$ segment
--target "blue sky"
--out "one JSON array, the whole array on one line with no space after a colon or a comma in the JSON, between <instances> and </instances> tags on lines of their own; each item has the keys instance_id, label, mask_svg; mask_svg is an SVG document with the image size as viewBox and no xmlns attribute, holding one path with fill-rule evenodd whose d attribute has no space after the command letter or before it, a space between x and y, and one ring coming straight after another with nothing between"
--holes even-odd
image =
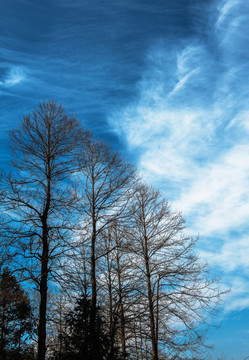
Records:
<instances>
[{"instance_id":1,"label":"blue sky","mask_svg":"<svg viewBox=\"0 0 249 360\"><path fill-rule=\"evenodd\" d=\"M200 234L199 250L201 255L222 278L222 287L231 286L233 291L229 294L218 318L221 328L210 331L210 342L216 344L212 359L224 352L230 359L241 360L249 355L249 149L249 39L248 35L249 13L249 3L245 0L110 0L105 2L98 0L35 0L0 0L0 139L1 143L0 166L6 166L9 156L7 145L7 131L17 125L23 113L30 112L39 101L53 97L69 111L73 113L98 136L109 141L137 165L146 180L162 190L177 209L181 210L187 221L189 234Z\"/></svg>"}]
</instances>

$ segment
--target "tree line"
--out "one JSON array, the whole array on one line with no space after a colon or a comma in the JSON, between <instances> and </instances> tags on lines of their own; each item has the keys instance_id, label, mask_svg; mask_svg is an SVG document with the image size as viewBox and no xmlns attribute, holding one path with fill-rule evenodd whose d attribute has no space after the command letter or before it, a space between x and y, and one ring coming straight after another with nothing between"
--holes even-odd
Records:
<instances>
[{"instance_id":1,"label":"tree line","mask_svg":"<svg viewBox=\"0 0 249 360\"><path fill-rule=\"evenodd\" d=\"M109 146L96 138L87 130L81 127L78 121L53 100L38 104L32 113L25 115L17 128L10 131L10 145L11 153L10 172L2 171L0 181L1 217L1 287L0 291L1 359L14 359L15 352L19 359L58 360L81 359L132 360L204 359L207 355L206 335L209 319L216 311L222 296L217 279L210 276L207 266L199 258L195 251L197 239L185 234L183 216L172 208L162 193L142 181L134 167ZM2 286L14 282L19 296L14 296ZM23 303L23 312L11 310L13 301L16 307ZM16 329L11 319L16 314ZM23 330L16 332L19 327Z\"/></svg>"}]
</instances>

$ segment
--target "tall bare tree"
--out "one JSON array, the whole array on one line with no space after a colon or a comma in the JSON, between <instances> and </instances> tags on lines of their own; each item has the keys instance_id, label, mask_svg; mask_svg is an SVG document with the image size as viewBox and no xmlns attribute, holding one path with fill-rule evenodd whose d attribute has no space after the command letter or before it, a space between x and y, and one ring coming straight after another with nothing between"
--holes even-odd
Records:
<instances>
[{"instance_id":1,"label":"tall bare tree","mask_svg":"<svg viewBox=\"0 0 249 360\"><path fill-rule=\"evenodd\" d=\"M14 240L13 247L17 255L16 259L22 269L35 283L36 287L40 294L39 320L38 333L38 360L44 360L46 351L46 319L48 282L50 277L54 275L54 271L57 259L64 251L67 244L68 234L70 230L69 224L71 215L69 211L73 201L69 188L70 175L79 168L77 155L82 143L88 134L82 130L74 117L67 115L62 106L57 105L55 101L51 100L39 104L32 113L24 116L20 126L10 132L10 145L12 152L12 172L1 176L1 204L8 217L9 235Z\"/></svg>"},{"instance_id":2,"label":"tall bare tree","mask_svg":"<svg viewBox=\"0 0 249 360\"><path fill-rule=\"evenodd\" d=\"M113 349L118 348L121 360L126 360L133 351L129 345L129 340L133 331L133 326L138 314L134 312L134 304L138 304L140 297L139 291L141 287L137 281L135 269L131 266L130 253L127 251L129 247L128 239L125 225L126 221L122 221L120 225L119 221L114 221L105 234L102 234L103 242L102 254L106 254L101 259L99 266L100 266L98 281L101 297L101 303L104 304L104 314L108 320L111 343Z\"/></svg>"},{"instance_id":3,"label":"tall bare tree","mask_svg":"<svg viewBox=\"0 0 249 360\"><path fill-rule=\"evenodd\" d=\"M95 332L95 325L97 302L96 262L102 255L98 253L98 245L101 238L101 233L109 227L113 220L119 218L124 211L129 195L131 185L135 178L135 173L134 168L123 160L117 152L113 152L110 148L102 142L92 138L85 142L84 151L81 162L81 171L79 176L80 180L79 185L82 191L82 205L81 209L86 232L83 240L89 242L90 248L90 263L91 267L90 271L91 285L91 302L92 308L90 321L93 337Z\"/></svg>"},{"instance_id":4,"label":"tall bare tree","mask_svg":"<svg viewBox=\"0 0 249 360\"><path fill-rule=\"evenodd\" d=\"M212 314L220 300L221 295L217 288L217 280L209 278L206 266L202 263L194 252L196 240L184 234L184 221L181 214L172 211L168 203L159 192L148 186L142 184L137 190L132 206L132 217L130 221L130 229L128 235L132 245L130 250L133 254L134 266L140 274L140 280L144 285L146 289L144 296L144 322L143 329L145 333L148 325L151 344L151 360L157 360L162 358L173 359L202 358L202 352L205 347L205 332L200 328L205 324L208 317Z\"/></svg>"}]
</instances>

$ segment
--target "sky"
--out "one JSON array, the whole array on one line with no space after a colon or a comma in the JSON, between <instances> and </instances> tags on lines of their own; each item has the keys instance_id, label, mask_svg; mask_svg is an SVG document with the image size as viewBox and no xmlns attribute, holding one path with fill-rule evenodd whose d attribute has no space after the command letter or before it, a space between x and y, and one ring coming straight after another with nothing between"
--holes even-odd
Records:
<instances>
[{"instance_id":1,"label":"sky","mask_svg":"<svg viewBox=\"0 0 249 360\"><path fill-rule=\"evenodd\" d=\"M220 276L222 289L231 287L232 291L227 296L215 323L221 327L211 330L209 342L215 345L212 355L212 360L224 353L228 360L242 360L249 356L249 138L249 40L248 32L249 16L249 2L241 0L64 0L0 0L0 168L6 167L10 156L8 149L8 130L17 126L23 114L30 112L40 101L53 98L73 114L98 137L109 142L138 167L145 180L161 190L176 209L182 211L189 234L200 236L198 251L203 259L208 261L213 272Z\"/></svg>"}]
</instances>

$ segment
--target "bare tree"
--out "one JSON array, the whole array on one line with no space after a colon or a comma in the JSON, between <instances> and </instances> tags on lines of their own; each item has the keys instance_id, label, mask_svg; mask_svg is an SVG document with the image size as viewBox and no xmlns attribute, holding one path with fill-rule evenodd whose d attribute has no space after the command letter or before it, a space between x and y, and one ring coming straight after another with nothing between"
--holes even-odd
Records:
<instances>
[{"instance_id":1,"label":"bare tree","mask_svg":"<svg viewBox=\"0 0 249 360\"><path fill-rule=\"evenodd\" d=\"M33 286L39 295L38 336L38 360L44 360L46 353L46 328L48 315L48 289L51 281L60 281L61 291L67 299L80 298L86 306L88 321L84 330L87 334L85 344L92 359L103 359L103 345L105 349L105 357L113 358L154 360L165 359L202 359L206 333L202 326L215 310L221 296L215 279L210 278L206 265L201 263L194 251L197 239L184 235L184 221L180 213L172 211L168 203L159 192L143 184L138 185L135 169L102 142L97 140L81 129L75 118L67 115L62 107L51 100L38 105L32 113L24 117L19 127L9 133L13 159L11 172L0 176L1 224L2 230L0 244L2 256L0 267L7 261L23 278L33 280ZM63 316L65 305L59 302L57 316L58 328L53 327L51 333L51 344L57 346L57 355L62 358L63 342L56 338L63 330L65 323ZM98 330L108 328L109 342L101 345ZM104 316L106 321L102 323L100 317ZM75 330L82 325L78 322ZM118 343L121 351L116 351ZM100 302L104 308L99 309Z\"/></svg>"},{"instance_id":2,"label":"bare tree","mask_svg":"<svg viewBox=\"0 0 249 360\"><path fill-rule=\"evenodd\" d=\"M217 280L209 278L206 266L200 262L199 258L193 252L197 240L183 234L184 222L181 214L172 211L168 203L159 192L148 186L142 185L137 189L132 206L133 211L128 234L131 244L130 250L133 254L134 266L140 274L140 280L146 288L144 296L144 321L143 330L146 331L146 325L149 325L149 334L151 342L151 359L156 360L163 358L172 359L202 358L202 351L205 347L205 333L200 326L206 323L207 318L213 313L220 300L221 295L217 288Z\"/></svg>"},{"instance_id":3,"label":"bare tree","mask_svg":"<svg viewBox=\"0 0 249 360\"><path fill-rule=\"evenodd\" d=\"M118 351L119 343L116 347L116 337L118 326L118 300L116 284L116 277L113 271L115 266L114 245L112 241L110 228L107 235L103 237L103 241L102 250L104 255L101 259L99 266L100 269L98 283L100 291L102 298L101 302L104 309L105 310L106 322L108 326L109 342L110 340L109 360L119 359L118 355Z\"/></svg>"},{"instance_id":4,"label":"bare tree","mask_svg":"<svg viewBox=\"0 0 249 360\"><path fill-rule=\"evenodd\" d=\"M90 262L91 268L90 272L91 282L91 300L92 306L90 323L93 335L95 334L95 327L94 322L96 317L97 299L96 262L102 255L98 253L98 241L102 232L108 228L113 221L121 216L128 200L128 195L133 181L135 177L135 172L132 166L124 161L117 152L113 152L110 148L102 142L91 138L85 142L84 152L81 161L81 171L79 177L80 181L79 186L82 191L81 209L84 223L87 230L83 241L89 241L90 245Z\"/></svg>"},{"instance_id":5,"label":"bare tree","mask_svg":"<svg viewBox=\"0 0 249 360\"><path fill-rule=\"evenodd\" d=\"M47 325L47 357L53 359L52 355L56 353L59 360L63 360L63 349L64 345L63 340L63 335L65 331L66 327L66 315L72 308L72 303L73 303L72 299L67 297L67 295L64 291L59 288L59 293L57 289L49 292L48 296Z\"/></svg>"},{"instance_id":6,"label":"bare tree","mask_svg":"<svg viewBox=\"0 0 249 360\"><path fill-rule=\"evenodd\" d=\"M135 328L142 326L140 319L143 318L143 313L144 309L140 306L143 299L140 294L144 292L144 287L141 283L135 267L132 262L132 255L129 249L132 245L129 241L127 234L126 224L128 216L121 222L115 221L109 226L107 231L101 234L101 252L103 255L98 263L98 273L97 280L99 297L103 308L103 313L106 319L110 340L111 349L110 350L110 359L114 357L112 355L116 351L114 358L127 359L132 357L136 350L136 343L134 339L134 334L136 338ZM144 344L148 345L148 338L146 342L140 336L139 341L139 353L145 355L146 350L142 348L141 339Z\"/></svg>"},{"instance_id":7,"label":"bare tree","mask_svg":"<svg viewBox=\"0 0 249 360\"><path fill-rule=\"evenodd\" d=\"M39 322L38 331L38 360L44 360L46 351L46 320L48 281L51 276L55 275L54 271L57 259L65 250L68 234L70 230L69 224L71 219L70 208L74 199L70 194L69 186L70 176L78 167L78 160L77 155L87 133L82 131L74 117L67 115L62 107L52 100L38 104L32 113L24 117L19 127L10 132L10 145L12 152L12 172L8 174L2 174L1 181L1 191L2 209L6 212L10 229L9 236L12 240L17 255L16 260L19 266L35 283L36 287L40 294Z\"/></svg>"}]
</instances>

